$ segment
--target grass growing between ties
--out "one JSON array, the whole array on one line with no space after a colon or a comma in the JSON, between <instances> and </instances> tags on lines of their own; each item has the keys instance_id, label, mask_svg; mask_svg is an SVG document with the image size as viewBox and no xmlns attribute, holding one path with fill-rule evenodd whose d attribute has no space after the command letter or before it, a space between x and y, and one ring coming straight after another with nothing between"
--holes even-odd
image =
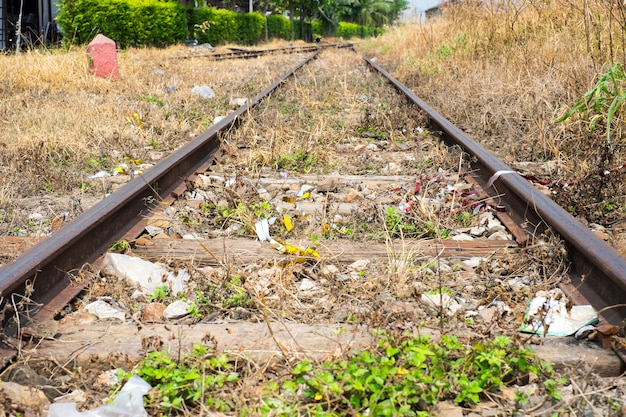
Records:
<instances>
[{"instance_id":1,"label":"grass growing between ties","mask_svg":"<svg viewBox=\"0 0 626 417\"><path fill-rule=\"evenodd\" d=\"M444 335L438 342L427 336L406 336L398 340L383 332L379 337L376 349L354 352L350 359L323 363L318 366L309 361L300 362L292 369L292 377L278 386L269 386L281 394L281 399L272 398L264 400L263 415L273 415L277 411L282 415L340 416L345 414L380 416L427 416L432 406L443 400L452 400L458 404L475 405L489 392L496 392L499 388L520 378L527 378L529 374L549 378L552 371L549 364L535 360L530 350L515 348L511 339L504 337L497 337L492 341L465 346L456 337ZM548 394L559 399L558 388ZM291 408L289 412L282 411Z\"/></svg>"},{"instance_id":2,"label":"grass growing between ties","mask_svg":"<svg viewBox=\"0 0 626 417\"><path fill-rule=\"evenodd\" d=\"M385 332L375 333L375 345L370 349L354 351L342 358L321 363L305 359L278 373L285 375L279 378L262 378L259 384L263 385L261 399L245 402L238 396L243 368L230 354L215 354L201 344L195 344L191 352L176 361L167 351L152 351L128 373L122 373L122 383L134 373L153 385L146 403L147 409L162 410L172 415L199 407L214 411L236 412L245 416L340 416L347 415L394 416L428 416L434 405L446 400L470 407L475 406L492 394L497 394L502 387L514 385L530 378L542 383L544 396L558 401L565 379L554 377L550 364L536 358L529 348L520 348L508 337L500 336L489 341L466 344L454 336L443 335L438 341L426 335L410 334L395 337ZM518 392L518 402L523 403L526 399L522 392Z\"/></svg>"},{"instance_id":3,"label":"grass growing between ties","mask_svg":"<svg viewBox=\"0 0 626 417\"><path fill-rule=\"evenodd\" d=\"M154 351L147 354L146 358L136 365L132 373L120 372L122 376L122 381L126 381L133 373L141 377L153 387L147 400L147 406L156 410L172 413L181 412L202 405L210 409L218 411L232 411L235 406L236 398L229 398L230 386L239 382L239 373L235 370L230 358L226 354L215 355L203 344L195 343L192 351L178 360L172 359L167 351Z\"/></svg>"}]
</instances>

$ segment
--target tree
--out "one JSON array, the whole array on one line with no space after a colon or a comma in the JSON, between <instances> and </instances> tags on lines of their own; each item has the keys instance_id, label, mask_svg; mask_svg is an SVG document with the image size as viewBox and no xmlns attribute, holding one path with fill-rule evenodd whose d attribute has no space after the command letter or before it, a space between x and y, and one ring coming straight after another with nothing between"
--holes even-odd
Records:
<instances>
[{"instance_id":1,"label":"tree","mask_svg":"<svg viewBox=\"0 0 626 417\"><path fill-rule=\"evenodd\" d=\"M386 0L358 0L358 4L356 9L358 18L358 23L364 26L373 26L380 27L391 22L392 20L393 2Z\"/></svg>"}]
</instances>

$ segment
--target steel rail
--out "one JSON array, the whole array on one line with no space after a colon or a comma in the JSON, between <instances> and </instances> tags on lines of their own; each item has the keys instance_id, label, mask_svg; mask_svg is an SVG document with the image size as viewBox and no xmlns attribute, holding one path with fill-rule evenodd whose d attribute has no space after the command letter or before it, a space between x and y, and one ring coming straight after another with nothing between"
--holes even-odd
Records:
<instances>
[{"instance_id":1,"label":"steel rail","mask_svg":"<svg viewBox=\"0 0 626 417\"><path fill-rule=\"evenodd\" d=\"M299 69L318 55L319 50L295 66L251 100L160 162L129 182L13 261L0 268L0 295L4 303L14 293L24 294L27 285L31 291L29 299L50 309L49 303L61 293L65 293L64 300L55 300L54 306L61 308L80 292L81 287L73 284L77 267L96 261L108 249L109 245L124 235L137 221L138 217L146 215L157 206L162 197L170 194L181 183L212 156L220 147L220 132L227 130L239 121L241 116L259 103Z\"/></svg>"},{"instance_id":2,"label":"steel rail","mask_svg":"<svg viewBox=\"0 0 626 417\"><path fill-rule=\"evenodd\" d=\"M399 81L370 59L364 57L365 61L389 80L397 90L401 92L428 115L433 129L443 132L442 138L448 145L457 145L474 158L480 174L480 185L484 187L489 194L505 200L509 215L531 235L536 236L551 226L565 241L568 252L568 257L574 268L570 273L572 284L606 320L618 326L626 316L626 260L610 246L586 228L565 210L539 191L530 183L503 163L430 107Z\"/></svg>"},{"instance_id":3,"label":"steel rail","mask_svg":"<svg viewBox=\"0 0 626 417\"><path fill-rule=\"evenodd\" d=\"M213 60L240 59L247 59L254 58L270 54L282 53L282 54L305 53L313 52L323 48L335 46L333 45L309 45L306 46L261 50L248 50L238 49L223 53L207 54L204 56Z\"/></svg>"}]
</instances>

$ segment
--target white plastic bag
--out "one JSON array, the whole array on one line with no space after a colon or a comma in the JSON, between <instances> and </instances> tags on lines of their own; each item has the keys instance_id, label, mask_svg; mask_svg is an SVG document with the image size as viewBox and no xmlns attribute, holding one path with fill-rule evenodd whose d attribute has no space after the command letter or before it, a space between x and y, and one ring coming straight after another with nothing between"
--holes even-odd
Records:
<instances>
[{"instance_id":1,"label":"white plastic bag","mask_svg":"<svg viewBox=\"0 0 626 417\"><path fill-rule=\"evenodd\" d=\"M67 403L52 403L49 408L48 417L147 417L148 415L143 405L143 396L149 392L151 386L137 375L133 375L110 403L92 410L81 412L77 410L75 402Z\"/></svg>"}]
</instances>

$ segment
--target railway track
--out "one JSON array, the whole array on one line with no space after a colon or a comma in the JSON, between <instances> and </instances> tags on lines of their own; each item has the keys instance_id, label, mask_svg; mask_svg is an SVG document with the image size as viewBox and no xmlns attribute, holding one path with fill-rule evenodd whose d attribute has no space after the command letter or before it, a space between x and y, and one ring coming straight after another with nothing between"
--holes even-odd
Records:
<instances>
[{"instance_id":1,"label":"railway track","mask_svg":"<svg viewBox=\"0 0 626 417\"><path fill-rule=\"evenodd\" d=\"M18 343L24 332L31 337L37 324L53 321L95 281L110 282L101 271L111 260L104 257L113 242L130 242L132 254L146 259L195 268L222 268L227 276L252 265L266 272L248 280L245 289L277 319L283 315L312 326L339 320L335 310L301 300L281 311L280 300L295 294L277 289L295 284L304 298L334 299L318 288L345 280L352 282L378 273L388 285L371 289L401 294L400 299L425 292L404 279L403 288L388 281L403 274L414 279L433 263L448 258L451 271L462 261L488 259L472 277L494 277L490 261L527 256L520 264L542 273L530 280L545 287L570 280L561 287L576 304L590 303L606 322L618 327L626 315L626 261L554 202L439 115L372 60L360 58L352 50L313 50L310 56L234 112L62 228L0 269L0 289L6 309L27 294L29 308L18 314L25 319L18 324L5 314L7 336ZM321 145L325 133L315 123L296 128L291 125L306 118L307 108L326 111L328 124L336 123L337 136ZM316 67L320 61L340 52L353 64L347 71L337 63ZM289 154L276 151L280 142L302 137L304 145ZM359 302L353 316L367 316L367 324L389 326L389 317L369 317ZM338 88L318 84L313 74L330 70ZM14 342L1 352L7 364L19 351ZM260 317L260 309L239 309L237 315ZM232 328L232 343L251 335ZM222 308L210 317L234 318ZM258 130L257 124L264 126L273 121L272 130ZM380 272L378 262L395 271ZM355 270L354 264L365 260L367 265ZM487 228L500 232L488 239ZM281 272L278 266L289 269L291 278ZM546 243L550 238L558 242L554 247ZM405 306L398 316L409 315ZM275 110L267 103L280 102ZM454 239L463 234L470 240ZM490 286L489 295L499 294ZM375 285L366 280L359 285Z\"/></svg>"}]
</instances>

